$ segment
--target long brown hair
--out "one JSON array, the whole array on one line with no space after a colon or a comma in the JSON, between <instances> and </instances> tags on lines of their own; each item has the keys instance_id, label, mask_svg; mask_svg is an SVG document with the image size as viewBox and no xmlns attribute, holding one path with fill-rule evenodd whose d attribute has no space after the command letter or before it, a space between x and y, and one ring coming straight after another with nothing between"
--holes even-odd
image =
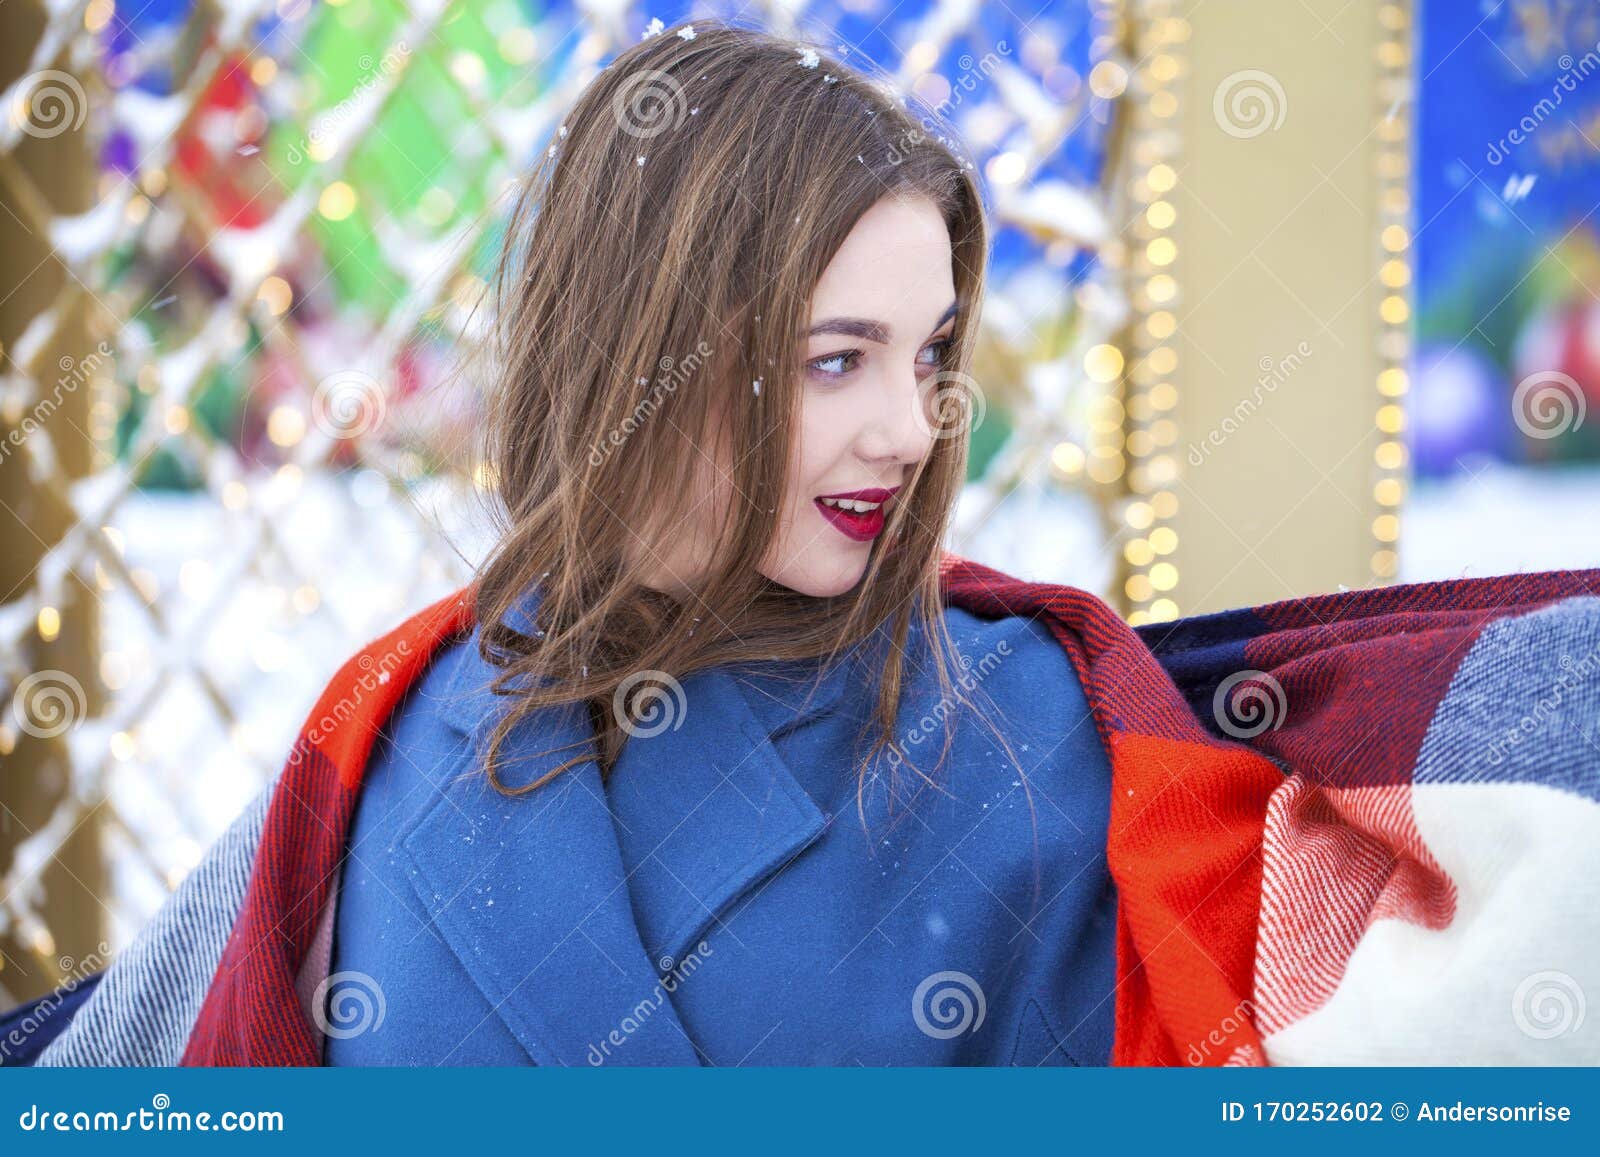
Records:
<instances>
[{"instance_id":1,"label":"long brown hair","mask_svg":"<svg viewBox=\"0 0 1600 1157\"><path fill-rule=\"evenodd\" d=\"M873 720L882 730L861 768L886 747L910 765L893 735L910 625L921 619L942 690L954 701L939 585L941 547L966 466L966 436L940 436L900 493L860 584L839 597L806 598L760 575L787 483L811 298L824 269L861 216L883 197L927 198L939 208L950 232L958 312L940 381L961 383L971 360L988 249L984 213L971 166L881 78L848 68L821 48L732 23L669 27L624 51L588 85L529 177L512 214L493 285L495 362L486 427L486 477L502 524L497 545L474 583L482 656L503 669L493 688L513 700L491 734L484 767L498 790L520 795L590 757L609 772L628 737L629 698L643 674L670 681L707 667L768 659L826 658L876 634L885 644ZM705 467L709 446L725 447L732 499L704 575L687 594L672 595L644 585L645 567L704 496L691 482ZM543 706L587 704L599 742L531 783L513 787L502 781L506 738L522 718ZM519 631L506 618L537 584L537 627ZM964 402L946 390L936 422Z\"/></svg>"}]
</instances>

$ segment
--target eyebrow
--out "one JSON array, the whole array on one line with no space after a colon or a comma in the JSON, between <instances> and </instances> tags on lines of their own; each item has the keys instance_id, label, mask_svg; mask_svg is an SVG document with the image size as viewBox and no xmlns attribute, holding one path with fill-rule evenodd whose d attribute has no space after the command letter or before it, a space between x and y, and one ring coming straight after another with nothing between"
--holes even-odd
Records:
<instances>
[{"instance_id":1,"label":"eyebrow","mask_svg":"<svg viewBox=\"0 0 1600 1157\"><path fill-rule=\"evenodd\" d=\"M836 334L857 337L880 344L888 344L891 340L891 329L883 323L869 319L845 317L836 317L822 320L812 325L807 332L807 337L825 334ZM952 302L935 323L930 332L937 330L957 314L957 302Z\"/></svg>"}]
</instances>

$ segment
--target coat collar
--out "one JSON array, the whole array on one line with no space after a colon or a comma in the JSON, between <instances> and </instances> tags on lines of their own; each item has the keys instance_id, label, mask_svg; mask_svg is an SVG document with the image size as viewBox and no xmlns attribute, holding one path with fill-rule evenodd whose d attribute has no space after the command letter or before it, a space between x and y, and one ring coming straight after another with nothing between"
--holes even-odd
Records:
<instances>
[{"instance_id":1,"label":"coat collar","mask_svg":"<svg viewBox=\"0 0 1600 1157\"><path fill-rule=\"evenodd\" d=\"M805 664L775 662L697 672L682 681L671 726L629 740L606 785L592 761L573 767L546 786L515 799L500 795L478 771L490 732L508 702L487 689L498 671L480 657L475 633L453 654L454 671L445 672L446 724L470 742L440 797L399 834L414 886L465 969L537 1064L695 1064L698 1058L666 992L677 970L738 897L786 863L823 834L831 817L806 793L772 739L827 715L862 672L851 655L831 666L813 693ZM528 784L593 743L593 728L581 707L539 712L520 724L506 745L519 759L501 778L511 786ZM626 792L633 827L616 821L611 804ZM530 598L509 618L525 630L537 601Z\"/></svg>"}]
</instances>

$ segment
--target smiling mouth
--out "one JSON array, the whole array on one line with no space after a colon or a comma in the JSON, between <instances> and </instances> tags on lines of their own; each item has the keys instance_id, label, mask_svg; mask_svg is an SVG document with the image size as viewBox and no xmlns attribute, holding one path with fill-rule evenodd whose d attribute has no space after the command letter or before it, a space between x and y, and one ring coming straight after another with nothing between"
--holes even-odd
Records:
<instances>
[{"instance_id":1,"label":"smiling mouth","mask_svg":"<svg viewBox=\"0 0 1600 1157\"><path fill-rule=\"evenodd\" d=\"M872 540L882 531L886 521L885 510L899 488L890 489L871 489L821 496L814 499L814 503L824 519L848 538L859 542Z\"/></svg>"}]
</instances>

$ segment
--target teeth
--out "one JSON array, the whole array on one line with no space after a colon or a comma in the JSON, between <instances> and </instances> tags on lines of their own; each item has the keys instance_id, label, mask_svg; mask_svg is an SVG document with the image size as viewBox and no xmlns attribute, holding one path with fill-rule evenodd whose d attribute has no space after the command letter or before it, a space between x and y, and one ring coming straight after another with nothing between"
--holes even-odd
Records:
<instances>
[{"instance_id":1,"label":"teeth","mask_svg":"<svg viewBox=\"0 0 1600 1157\"><path fill-rule=\"evenodd\" d=\"M882 503L846 499L822 498L821 501L828 506L856 513L864 513L876 510L880 507Z\"/></svg>"}]
</instances>

